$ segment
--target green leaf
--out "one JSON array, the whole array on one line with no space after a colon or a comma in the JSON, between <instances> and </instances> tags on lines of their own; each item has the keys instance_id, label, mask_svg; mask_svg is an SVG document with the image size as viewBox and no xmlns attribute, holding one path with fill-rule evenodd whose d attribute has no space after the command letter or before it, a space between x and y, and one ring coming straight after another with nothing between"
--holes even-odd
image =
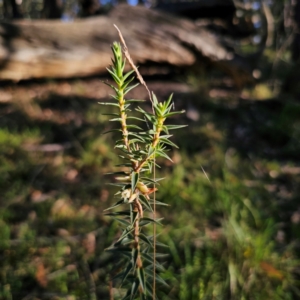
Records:
<instances>
[{"instance_id":1,"label":"green leaf","mask_svg":"<svg viewBox=\"0 0 300 300\"><path fill-rule=\"evenodd\" d=\"M128 116L127 119L132 119L137 120L143 122L145 122L145 120L143 119L131 116Z\"/></svg>"},{"instance_id":2,"label":"green leaf","mask_svg":"<svg viewBox=\"0 0 300 300\"><path fill-rule=\"evenodd\" d=\"M128 253L129 251L131 254L132 249L129 247L108 247L110 248L106 248L105 251L112 252Z\"/></svg>"},{"instance_id":3,"label":"green leaf","mask_svg":"<svg viewBox=\"0 0 300 300\"><path fill-rule=\"evenodd\" d=\"M180 148L178 146L169 140L165 138L160 137L159 140L161 143L167 144L173 147L178 148Z\"/></svg>"},{"instance_id":4,"label":"green leaf","mask_svg":"<svg viewBox=\"0 0 300 300\"><path fill-rule=\"evenodd\" d=\"M127 176L130 175L126 172L122 171L119 171L115 172L106 173L103 175L123 175Z\"/></svg>"},{"instance_id":5,"label":"green leaf","mask_svg":"<svg viewBox=\"0 0 300 300\"><path fill-rule=\"evenodd\" d=\"M156 106L158 105L158 100L155 94L152 92L153 105Z\"/></svg>"},{"instance_id":6,"label":"green leaf","mask_svg":"<svg viewBox=\"0 0 300 300\"><path fill-rule=\"evenodd\" d=\"M123 80L125 81L129 76L135 72L135 70L132 70L128 72L123 76Z\"/></svg>"},{"instance_id":7,"label":"green leaf","mask_svg":"<svg viewBox=\"0 0 300 300\"><path fill-rule=\"evenodd\" d=\"M115 103L107 102L98 102L98 104L103 105L107 105L110 106L108 105L112 106L119 107L119 104Z\"/></svg>"},{"instance_id":8,"label":"green leaf","mask_svg":"<svg viewBox=\"0 0 300 300\"><path fill-rule=\"evenodd\" d=\"M156 184L160 185L159 184L158 182L166 178L155 178L155 180L147 177L141 177L141 180L145 182L154 183L152 184Z\"/></svg>"},{"instance_id":9,"label":"green leaf","mask_svg":"<svg viewBox=\"0 0 300 300\"><path fill-rule=\"evenodd\" d=\"M127 87L124 91L124 95L126 95L129 91L133 89L139 85L139 83L136 84L132 86Z\"/></svg>"},{"instance_id":10,"label":"green leaf","mask_svg":"<svg viewBox=\"0 0 300 300\"><path fill-rule=\"evenodd\" d=\"M119 121L122 121L122 118L114 118L109 120L111 122Z\"/></svg>"},{"instance_id":11,"label":"green leaf","mask_svg":"<svg viewBox=\"0 0 300 300\"><path fill-rule=\"evenodd\" d=\"M141 253L142 257L149 262L150 262L151 265L149 265L149 269L153 269L153 256L152 256L147 253ZM156 260L155 263L156 270L157 269L160 271L165 271L164 265L163 267L160 263L159 264Z\"/></svg>"},{"instance_id":12,"label":"green leaf","mask_svg":"<svg viewBox=\"0 0 300 300\"><path fill-rule=\"evenodd\" d=\"M105 211L107 211L119 206L119 205L124 204L124 199L121 199L121 200L117 202L112 206L104 210Z\"/></svg>"},{"instance_id":13,"label":"green leaf","mask_svg":"<svg viewBox=\"0 0 300 300\"><path fill-rule=\"evenodd\" d=\"M132 250L132 257L133 269L134 269L136 268L137 258L138 260L139 250L135 248L133 249Z\"/></svg>"},{"instance_id":14,"label":"green leaf","mask_svg":"<svg viewBox=\"0 0 300 300\"><path fill-rule=\"evenodd\" d=\"M156 246L167 248L169 248L169 246L163 243L156 241ZM152 238L153 238L153 237L152 236Z\"/></svg>"},{"instance_id":15,"label":"green leaf","mask_svg":"<svg viewBox=\"0 0 300 300\"><path fill-rule=\"evenodd\" d=\"M162 202L156 200L155 203L156 205L167 206L171 206L169 204ZM150 204L154 204L154 201L152 200L150 200Z\"/></svg>"},{"instance_id":16,"label":"green leaf","mask_svg":"<svg viewBox=\"0 0 300 300\"><path fill-rule=\"evenodd\" d=\"M155 153L156 149L155 147L150 146L148 150L148 152L147 156L150 157Z\"/></svg>"},{"instance_id":17,"label":"green leaf","mask_svg":"<svg viewBox=\"0 0 300 300\"><path fill-rule=\"evenodd\" d=\"M148 200L146 199L144 195L140 194L140 198L139 198L141 202L149 211L153 212L153 210Z\"/></svg>"},{"instance_id":18,"label":"green leaf","mask_svg":"<svg viewBox=\"0 0 300 300\"><path fill-rule=\"evenodd\" d=\"M114 86L110 84L107 82L103 81L103 83L110 87L118 94L119 94L119 93L118 89Z\"/></svg>"},{"instance_id":19,"label":"green leaf","mask_svg":"<svg viewBox=\"0 0 300 300\"><path fill-rule=\"evenodd\" d=\"M139 173L133 172L131 174L131 193L133 194L136 188L136 186L139 180Z\"/></svg>"},{"instance_id":20,"label":"green leaf","mask_svg":"<svg viewBox=\"0 0 300 300\"><path fill-rule=\"evenodd\" d=\"M163 127L163 131L167 132L169 130L173 130L183 128L189 126L187 125L164 125Z\"/></svg>"},{"instance_id":21,"label":"green leaf","mask_svg":"<svg viewBox=\"0 0 300 300\"><path fill-rule=\"evenodd\" d=\"M122 90L127 88L127 87L130 83L131 82L133 81L135 77L133 77L127 80L127 81L122 84L121 88Z\"/></svg>"},{"instance_id":22,"label":"green leaf","mask_svg":"<svg viewBox=\"0 0 300 300\"><path fill-rule=\"evenodd\" d=\"M143 235L145 234L140 233L139 236L139 238L151 247L153 248L153 244L151 242L147 237L148 236Z\"/></svg>"},{"instance_id":23,"label":"green leaf","mask_svg":"<svg viewBox=\"0 0 300 300\"><path fill-rule=\"evenodd\" d=\"M170 113L164 115L165 118L167 118L174 115L185 113L185 110L180 110L182 111L178 111Z\"/></svg>"},{"instance_id":24,"label":"green leaf","mask_svg":"<svg viewBox=\"0 0 300 300\"><path fill-rule=\"evenodd\" d=\"M121 130L119 129L114 129L107 131L101 134L103 135L109 133L114 132L118 131L116 132L121 132Z\"/></svg>"},{"instance_id":25,"label":"green leaf","mask_svg":"<svg viewBox=\"0 0 300 300\"><path fill-rule=\"evenodd\" d=\"M136 139L131 139L129 142L129 144L140 143L146 143L146 141L142 139L134 138Z\"/></svg>"},{"instance_id":26,"label":"green leaf","mask_svg":"<svg viewBox=\"0 0 300 300\"><path fill-rule=\"evenodd\" d=\"M122 285L125 281L126 279L133 267L133 265L131 261L129 261L127 266L124 272L123 273L121 284L121 287Z\"/></svg>"},{"instance_id":27,"label":"green leaf","mask_svg":"<svg viewBox=\"0 0 300 300\"><path fill-rule=\"evenodd\" d=\"M139 134L131 132L129 132L129 135L133 136L139 139L144 142L147 137L144 136L142 137L139 135L140 133Z\"/></svg>"},{"instance_id":28,"label":"green leaf","mask_svg":"<svg viewBox=\"0 0 300 300\"><path fill-rule=\"evenodd\" d=\"M136 125L127 125L127 128L132 128L140 130L144 130L142 128Z\"/></svg>"},{"instance_id":29,"label":"green leaf","mask_svg":"<svg viewBox=\"0 0 300 300\"><path fill-rule=\"evenodd\" d=\"M126 211L121 211L104 214L107 216L130 216L130 211L128 210Z\"/></svg>"},{"instance_id":30,"label":"green leaf","mask_svg":"<svg viewBox=\"0 0 300 300\"><path fill-rule=\"evenodd\" d=\"M145 279L145 273L143 268L138 268L137 271L137 273L140 285L144 294L146 292Z\"/></svg>"},{"instance_id":31,"label":"green leaf","mask_svg":"<svg viewBox=\"0 0 300 300\"><path fill-rule=\"evenodd\" d=\"M170 256L170 254L160 253L155 253L155 257L158 258L165 258ZM153 253L150 253L148 254L153 256Z\"/></svg>"},{"instance_id":32,"label":"green leaf","mask_svg":"<svg viewBox=\"0 0 300 300\"><path fill-rule=\"evenodd\" d=\"M115 244L116 248L117 247L121 245L125 246L124 245L132 244L133 240L133 239L127 236L126 237L122 237L124 238L118 240Z\"/></svg>"},{"instance_id":33,"label":"green leaf","mask_svg":"<svg viewBox=\"0 0 300 300\"><path fill-rule=\"evenodd\" d=\"M158 156L163 157L167 159L173 163L172 159L164 152L165 151L159 150L157 148L156 153Z\"/></svg>"},{"instance_id":34,"label":"green leaf","mask_svg":"<svg viewBox=\"0 0 300 300\"><path fill-rule=\"evenodd\" d=\"M132 111L127 108L130 107L131 104L125 104L124 106L124 110L123 108L122 112L125 112L128 111L126 112L130 111Z\"/></svg>"},{"instance_id":35,"label":"green leaf","mask_svg":"<svg viewBox=\"0 0 300 300\"><path fill-rule=\"evenodd\" d=\"M173 96L173 92L169 97L167 101L165 102L167 107L168 107L172 104L171 103Z\"/></svg>"},{"instance_id":36,"label":"green leaf","mask_svg":"<svg viewBox=\"0 0 300 300\"><path fill-rule=\"evenodd\" d=\"M126 184L124 183L107 183L107 185L115 186L122 187L126 186Z\"/></svg>"},{"instance_id":37,"label":"green leaf","mask_svg":"<svg viewBox=\"0 0 300 300\"><path fill-rule=\"evenodd\" d=\"M139 102L144 102L147 100L137 99L130 99L126 100L126 102L130 103Z\"/></svg>"},{"instance_id":38,"label":"green leaf","mask_svg":"<svg viewBox=\"0 0 300 300\"><path fill-rule=\"evenodd\" d=\"M165 281L165 280L161 278L158 274L155 274L155 278L157 282L162 284L163 285L167 287L169 287L169 286ZM145 271L145 273L151 278L153 278L153 273L152 269L148 269L146 266Z\"/></svg>"},{"instance_id":39,"label":"green leaf","mask_svg":"<svg viewBox=\"0 0 300 300\"><path fill-rule=\"evenodd\" d=\"M122 219L111 216L112 219L115 220L123 225L125 225L127 228L127 226L131 225L130 222L124 219Z\"/></svg>"},{"instance_id":40,"label":"green leaf","mask_svg":"<svg viewBox=\"0 0 300 300\"><path fill-rule=\"evenodd\" d=\"M114 116L118 117L119 115L120 114L112 113L105 113L100 115L107 116Z\"/></svg>"},{"instance_id":41,"label":"green leaf","mask_svg":"<svg viewBox=\"0 0 300 300\"><path fill-rule=\"evenodd\" d=\"M141 218L140 221L140 227L144 226L150 223L155 223L159 225L163 225L157 220L162 220L162 218L160 219L155 220L151 218L145 217L143 218Z\"/></svg>"},{"instance_id":42,"label":"green leaf","mask_svg":"<svg viewBox=\"0 0 300 300\"><path fill-rule=\"evenodd\" d=\"M137 278L132 285L131 291L130 294L130 300L133 300L136 295L139 285L139 279Z\"/></svg>"},{"instance_id":43,"label":"green leaf","mask_svg":"<svg viewBox=\"0 0 300 300\"><path fill-rule=\"evenodd\" d=\"M128 235L130 235L134 229L130 226L127 227L131 229L125 229L122 235L114 245L117 246L123 244L127 244L132 242L133 240L133 238L128 238ZM127 239L127 243L123 243L124 239Z\"/></svg>"},{"instance_id":44,"label":"green leaf","mask_svg":"<svg viewBox=\"0 0 300 300\"><path fill-rule=\"evenodd\" d=\"M113 78L115 82L119 85L121 81L117 74L116 74L111 70L108 68L106 68L107 70Z\"/></svg>"}]
</instances>

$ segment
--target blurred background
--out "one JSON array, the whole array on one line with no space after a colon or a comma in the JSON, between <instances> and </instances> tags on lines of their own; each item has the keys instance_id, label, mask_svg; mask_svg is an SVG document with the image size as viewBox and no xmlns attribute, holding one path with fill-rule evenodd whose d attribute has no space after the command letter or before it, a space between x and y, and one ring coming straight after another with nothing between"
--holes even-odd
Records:
<instances>
[{"instance_id":1,"label":"blurred background","mask_svg":"<svg viewBox=\"0 0 300 300\"><path fill-rule=\"evenodd\" d=\"M164 218L159 240L169 246L158 250L168 254L162 261L165 268L160 274L170 285L158 287L158 298L187 300L202 299L238 300L243 299L300 299L300 84L300 0L200 0L196 1L172 0L143 1L91 0L0 0L0 299L10 300L49 299L120 299L120 291L111 285L120 258L103 251L121 234L118 225L103 214L103 210L115 202L115 189L107 184L114 179L103 174L117 170L116 166L120 161L114 143L118 136L101 134L114 126L104 114L112 113L112 109L99 105L98 101L107 101L111 92L101 81L109 79L105 69L110 63L110 44L119 38L112 24L116 23L123 32L133 58L137 63L149 86L162 101L174 92L175 110L185 109L187 113L174 118L170 123L189 126L174 133L173 141L180 146L168 152L175 164L163 161L157 175L166 178L159 187L158 199L171 205L159 209L158 216ZM147 99L147 93L141 86L131 92L130 97ZM146 101L145 110L150 107Z\"/></svg>"}]
</instances>

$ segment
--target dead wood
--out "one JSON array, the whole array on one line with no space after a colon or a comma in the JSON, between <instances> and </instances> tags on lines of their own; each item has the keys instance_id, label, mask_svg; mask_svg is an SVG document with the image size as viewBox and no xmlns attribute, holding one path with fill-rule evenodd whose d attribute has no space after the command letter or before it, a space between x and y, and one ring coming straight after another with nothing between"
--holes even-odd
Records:
<instances>
[{"instance_id":1,"label":"dead wood","mask_svg":"<svg viewBox=\"0 0 300 300\"><path fill-rule=\"evenodd\" d=\"M11 23L0 23L0 79L17 81L34 78L59 78L80 77L104 73L111 60L110 46L112 42L119 39L117 31L113 26L114 23L121 29L126 41L133 60L139 65L152 63L180 68L195 66L204 59L228 73L234 78L237 84L241 85L245 82L251 80L251 67L247 65L246 61L224 46L219 38L203 28L199 28L191 21L140 6L134 7L120 4L107 15L85 19L80 19L70 23L63 23L57 20L38 20L34 21L24 20Z\"/></svg>"}]
</instances>

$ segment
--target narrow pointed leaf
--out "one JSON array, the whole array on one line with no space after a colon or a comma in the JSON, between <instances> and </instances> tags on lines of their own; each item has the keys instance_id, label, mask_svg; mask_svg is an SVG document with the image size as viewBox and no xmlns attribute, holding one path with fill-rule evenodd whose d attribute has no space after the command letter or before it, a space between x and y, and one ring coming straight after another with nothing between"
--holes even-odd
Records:
<instances>
[{"instance_id":1,"label":"narrow pointed leaf","mask_svg":"<svg viewBox=\"0 0 300 300\"><path fill-rule=\"evenodd\" d=\"M135 77L132 77L125 82L123 84L121 87L121 89L125 89L126 91L127 86L133 81Z\"/></svg>"},{"instance_id":2,"label":"narrow pointed leaf","mask_svg":"<svg viewBox=\"0 0 300 300\"><path fill-rule=\"evenodd\" d=\"M137 120L143 122L145 122L145 120L137 117L129 116L128 115L127 119L132 119Z\"/></svg>"},{"instance_id":3,"label":"narrow pointed leaf","mask_svg":"<svg viewBox=\"0 0 300 300\"><path fill-rule=\"evenodd\" d=\"M151 242L147 237L148 236L143 235L145 234L140 233L139 236L139 238L151 247L153 248L153 244Z\"/></svg>"},{"instance_id":4,"label":"narrow pointed leaf","mask_svg":"<svg viewBox=\"0 0 300 300\"><path fill-rule=\"evenodd\" d=\"M189 126L187 125L164 125L163 128L165 132L165 128L169 130L173 130L183 128Z\"/></svg>"},{"instance_id":5,"label":"narrow pointed leaf","mask_svg":"<svg viewBox=\"0 0 300 300\"><path fill-rule=\"evenodd\" d=\"M147 253L142 253L143 258L149 262L150 262L149 269L153 269L153 256L152 256ZM160 263L159 264L156 260L155 265L156 269L158 269L160 271L165 271L164 265L163 267Z\"/></svg>"},{"instance_id":6,"label":"narrow pointed leaf","mask_svg":"<svg viewBox=\"0 0 300 300\"><path fill-rule=\"evenodd\" d=\"M156 200L155 203L156 205L165 206L171 206L169 204L162 202ZM150 204L154 204L154 201L152 200L150 200Z\"/></svg>"},{"instance_id":7,"label":"narrow pointed leaf","mask_svg":"<svg viewBox=\"0 0 300 300\"><path fill-rule=\"evenodd\" d=\"M162 177L164 178L155 178L155 180L150 178L145 177L141 177L141 179L142 181L151 183L159 185L159 184L158 182L166 178Z\"/></svg>"},{"instance_id":8,"label":"narrow pointed leaf","mask_svg":"<svg viewBox=\"0 0 300 300\"><path fill-rule=\"evenodd\" d=\"M115 118L108 120L111 122L122 121L122 119L120 118Z\"/></svg>"},{"instance_id":9,"label":"narrow pointed leaf","mask_svg":"<svg viewBox=\"0 0 300 300\"><path fill-rule=\"evenodd\" d=\"M130 252L131 254L132 249L129 247L109 247L111 248L106 248L105 251L112 252L117 252L126 253Z\"/></svg>"},{"instance_id":10,"label":"narrow pointed leaf","mask_svg":"<svg viewBox=\"0 0 300 300\"><path fill-rule=\"evenodd\" d=\"M107 116L113 116L118 117L119 115L120 114L112 113L104 113L103 115L103 113L100 115Z\"/></svg>"},{"instance_id":11,"label":"narrow pointed leaf","mask_svg":"<svg viewBox=\"0 0 300 300\"><path fill-rule=\"evenodd\" d=\"M167 144L173 147L178 148L180 148L178 146L169 140L164 138L160 137L160 139L159 139L161 143Z\"/></svg>"},{"instance_id":12,"label":"narrow pointed leaf","mask_svg":"<svg viewBox=\"0 0 300 300\"><path fill-rule=\"evenodd\" d=\"M113 71L108 68L106 68L107 70L113 78L116 83L119 84L120 84L120 78L118 78L118 77Z\"/></svg>"},{"instance_id":13,"label":"narrow pointed leaf","mask_svg":"<svg viewBox=\"0 0 300 300\"><path fill-rule=\"evenodd\" d=\"M169 107L171 103L173 96L173 92L169 97L167 101L166 102L166 106Z\"/></svg>"},{"instance_id":14,"label":"narrow pointed leaf","mask_svg":"<svg viewBox=\"0 0 300 300\"><path fill-rule=\"evenodd\" d=\"M167 159L172 162L173 162L171 158L164 152L161 150L156 150L156 154L158 154L158 155Z\"/></svg>"},{"instance_id":15,"label":"narrow pointed leaf","mask_svg":"<svg viewBox=\"0 0 300 300\"><path fill-rule=\"evenodd\" d=\"M121 130L119 129L113 129L102 133L103 135L108 133L115 132L121 132Z\"/></svg>"},{"instance_id":16,"label":"narrow pointed leaf","mask_svg":"<svg viewBox=\"0 0 300 300\"><path fill-rule=\"evenodd\" d=\"M149 211L153 212L153 210L149 202L145 197L146 196L140 195L140 198L139 198L141 202Z\"/></svg>"},{"instance_id":17,"label":"narrow pointed leaf","mask_svg":"<svg viewBox=\"0 0 300 300\"><path fill-rule=\"evenodd\" d=\"M110 87L118 94L118 89L114 86L108 83L109 82L104 82L103 80L103 83Z\"/></svg>"},{"instance_id":18,"label":"narrow pointed leaf","mask_svg":"<svg viewBox=\"0 0 300 300\"><path fill-rule=\"evenodd\" d=\"M126 227L130 225L130 222L124 219L122 219L115 217L111 216L112 219L115 220L123 225L127 226Z\"/></svg>"},{"instance_id":19,"label":"narrow pointed leaf","mask_svg":"<svg viewBox=\"0 0 300 300\"><path fill-rule=\"evenodd\" d=\"M137 273L140 285L144 294L146 292L145 277L145 273L143 268L138 268L137 271Z\"/></svg>"},{"instance_id":20,"label":"narrow pointed leaf","mask_svg":"<svg viewBox=\"0 0 300 300\"><path fill-rule=\"evenodd\" d=\"M122 204L124 204L124 199L121 199L121 200L117 202L112 206L104 210L104 212L112 209L117 207Z\"/></svg>"},{"instance_id":21,"label":"narrow pointed leaf","mask_svg":"<svg viewBox=\"0 0 300 300\"><path fill-rule=\"evenodd\" d=\"M178 111L169 113L163 116L166 118L167 118L174 115L185 113L185 110L181 110L183 111Z\"/></svg>"},{"instance_id":22,"label":"narrow pointed leaf","mask_svg":"<svg viewBox=\"0 0 300 300\"><path fill-rule=\"evenodd\" d=\"M158 105L158 100L155 94L152 92L153 103L155 107L156 106Z\"/></svg>"},{"instance_id":23,"label":"narrow pointed leaf","mask_svg":"<svg viewBox=\"0 0 300 300\"><path fill-rule=\"evenodd\" d=\"M133 172L132 171L131 178L131 190L132 194L133 194L136 188L136 186L139 180L139 173Z\"/></svg>"},{"instance_id":24,"label":"narrow pointed leaf","mask_svg":"<svg viewBox=\"0 0 300 300\"><path fill-rule=\"evenodd\" d=\"M133 300L135 298L139 285L139 280L137 279L132 285L130 297L130 300Z\"/></svg>"},{"instance_id":25,"label":"narrow pointed leaf","mask_svg":"<svg viewBox=\"0 0 300 300\"><path fill-rule=\"evenodd\" d=\"M129 261L127 266L123 274L122 278L121 287L122 285L125 281L127 277L132 269L133 266L131 261Z\"/></svg>"},{"instance_id":26,"label":"narrow pointed leaf","mask_svg":"<svg viewBox=\"0 0 300 300\"><path fill-rule=\"evenodd\" d=\"M126 102L130 103L139 102L144 102L147 100L137 99L130 99L126 100Z\"/></svg>"},{"instance_id":27,"label":"narrow pointed leaf","mask_svg":"<svg viewBox=\"0 0 300 300\"><path fill-rule=\"evenodd\" d=\"M135 70L132 70L128 72L124 75L123 80L125 81L129 76L135 72Z\"/></svg>"},{"instance_id":28,"label":"narrow pointed leaf","mask_svg":"<svg viewBox=\"0 0 300 300\"><path fill-rule=\"evenodd\" d=\"M136 267L137 259L139 254L139 250L135 248L135 249L132 250L132 257L133 269L137 268Z\"/></svg>"},{"instance_id":29,"label":"narrow pointed leaf","mask_svg":"<svg viewBox=\"0 0 300 300\"><path fill-rule=\"evenodd\" d=\"M140 225L141 227L146 225L150 223L155 223L159 225L163 225L160 223L159 222L159 221L149 218L145 217L140 220Z\"/></svg>"},{"instance_id":30,"label":"narrow pointed leaf","mask_svg":"<svg viewBox=\"0 0 300 300\"><path fill-rule=\"evenodd\" d=\"M103 105L110 106L114 106L119 107L119 104L115 103L107 102L98 102L98 104Z\"/></svg>"},{"instance_id":31,"label":"narrow pointed leaf","mask_svg":"<svg viewBox=\"0 0 300 300\"><path fill-rule=\"evenodd\" d=\"M128 216L130 215L130 211L117 211L119 212L115 212L104 214L107 216Z\"/></svg>"},{"instance_id":32,"label":"narrow pointed leaf","mask_svg":"<svg viewBox=\"0 0 300 300\"><path fill-rule=\"evenodd\" d=\"M162 284L163 285L167 287L169 287L169 286L164 279L163 279L157 274L155 274L155 278L157 282ZM152 269L145 268L145 273L151 278L153 278L153 273Z\"/></svg>"},{"instance_id":33,"label":"narrow pointed leaf","mask_svg":"<svg viewBox=\"0 0 300 300\"><path fill-rule=\"evenodd\" d=\"M127 125L127 128L134 128L140 130L144 130L142 128L136 125Z\"/></svg>"},{"instance_id":34,"label":"narrow pointed leaf","mask_svg":"<svg viewBox=\"0 0 300 300\"><path fill-rule=\"evenodd\" d=\"M127 87L124 91L124 95L126 95L129 91L133 89L139 85L139 83L136 84L132 86Z\"/></svg>"},{"instance_id":35,"label":"narrow pointed leaf","mask_svg":"<svg viewBox=\"0 0 300 300\"><path fill-rule=\"evenodd\" d=\"M117 171L119 172L114 172L106 173L103 175L123 175L128 176L129 174L123 171Z\"/></svg>"}]
</instances>

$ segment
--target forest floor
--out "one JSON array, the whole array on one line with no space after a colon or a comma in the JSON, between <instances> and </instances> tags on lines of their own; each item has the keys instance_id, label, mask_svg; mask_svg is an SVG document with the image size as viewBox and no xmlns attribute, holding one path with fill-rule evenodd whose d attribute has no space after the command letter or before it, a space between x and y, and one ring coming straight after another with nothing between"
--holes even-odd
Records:
<instances>
[{"instance_id":1,"label":"forest floor","mask_svg":"<svg viewBox=\"0 0 300 300\"><path fill-rule=\"evenodd\" d=\"M148 81L149 87L161 100L173 93L176 110L185 109L187 113L173 120L178 124L185 124L189 126L174 133L173 141L180 147L169 152L174 164L164 162L158 176L167 178L159 186L158 198L171 205L157 212L164 219L160 239L169 246L162 276L171 285L160 289L160 299L283 299L297 299L299 268L300 208L299 204L300 188L300 103L291 97L263 99L250 93L239 94L228 87L210 86L194 78L192 84L175 81ZM0 299L108 299L111 267L119 261L104 251L118 235L118 226L103 214L103 210L113 203L114 188L107 185L113 179L103 175L117 169L118 157L114 149L115 134L102 135L113 126L107 115L111 110L97 103L108 100L110 89L97 78L33 82L3 85L0 92L0 259ZM131 98L146 99L147 93L142 86L131 93ZM118 299L118 290L112 289ZM149 109L149 103L145 102L145 109Z\"/></svg>"}]
</instances>

